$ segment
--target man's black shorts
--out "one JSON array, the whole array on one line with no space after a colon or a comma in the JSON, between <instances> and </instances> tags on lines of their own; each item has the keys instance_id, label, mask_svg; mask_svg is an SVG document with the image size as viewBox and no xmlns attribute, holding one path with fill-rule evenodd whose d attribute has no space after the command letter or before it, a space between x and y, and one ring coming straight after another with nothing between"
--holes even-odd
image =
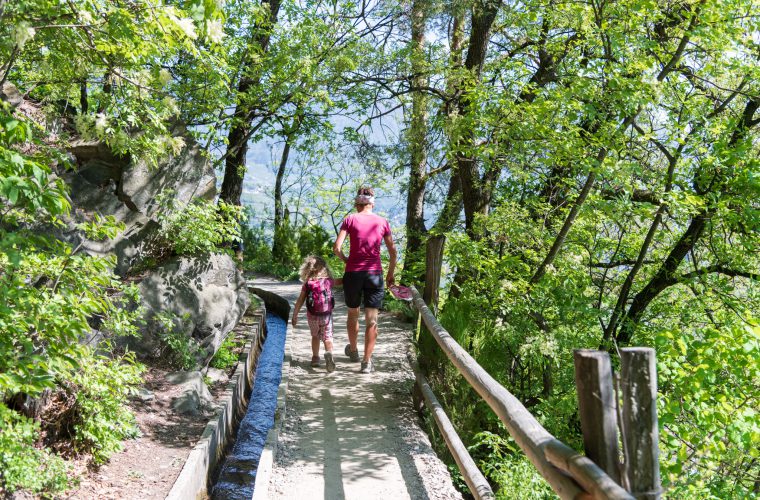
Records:
<instances>
[{"instance_id":1,"label":"man's black shorts","mask_svg":"<svg viewBox=\"0 0 760 500\"><path fill-rule=\"evenodd\" d=\"M363 294L364 300L364 307L381 309L384 296L384 285L381 271L353 271L344 273L343 284L346 307L352 308L356 308L360 306Z\"/></svg>"}]
</instances>

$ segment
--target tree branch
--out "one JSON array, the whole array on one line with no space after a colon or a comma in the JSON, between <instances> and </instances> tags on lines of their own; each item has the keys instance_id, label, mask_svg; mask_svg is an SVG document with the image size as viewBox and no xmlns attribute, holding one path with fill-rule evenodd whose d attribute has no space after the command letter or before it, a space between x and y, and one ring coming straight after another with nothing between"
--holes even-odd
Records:
<instances>
[{"instance_id":1,"label":"tree branch","mask_svg":"<svg viewBox=\"0 0 760 500\"><path fill-rule=\"evenodd\" d=\"M740 277L760 281L760 273L755 273L747 271L743 271L729 268L719 264L715 264L687 273L682 274L679 276L672 278L671 283L674 284L684 282L694 278L714 273L720 274L732 277Z\"/></svg>"}]
</instances>

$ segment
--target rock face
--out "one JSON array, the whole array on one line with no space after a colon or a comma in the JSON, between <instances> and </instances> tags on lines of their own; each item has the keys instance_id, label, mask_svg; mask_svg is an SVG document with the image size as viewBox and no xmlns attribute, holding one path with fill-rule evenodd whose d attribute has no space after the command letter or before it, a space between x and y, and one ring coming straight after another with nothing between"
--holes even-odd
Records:
<instances>
[{"instance_id":1,"label":"rock face","mask_svg":"<svg viewBox=\"0 0 760 500\"><path fill-rule=\"evenodd\" d=\"M43 226L35 227L40 233L54 236L91 255L116 257L115 272L124 277L137 264L154 265L157 260L163 262L148 272L139 286L145 322L140 339L122 339L137 353L153 355L160 349L158 313L169 313L173 317L176 330L197 340L203 349L197 360L200 367L206 365L228 333L244 314L250 303L244 279L230 256L222 255L165 258L172 250L159 247L157 211L161 208L157 201L161 193L171 189L176 205L185 205L198 198L213 200L216 194L216 177L211 163L184 127L176 125L171 133L185 144L177 154L166 157L154 166L141 159L116 154L103 142L78 140L70 143L68 149L74 168L65 170L61 166L56 173L68 185L72 209L65 228ZM51 129L65 127L62 123L47 123L40 109L8 82L0 84L0 98L39 124L45 124L51 138L56 134ZM95 214L114 217L117 222L124 224L126 229L114 238L103 241L90 241L76 224L93 219ZM97 341L101 334L94 329L87 341ZM73 127L68 126L68 133L75 134Z\"/></svg>"},{"instance_id":2,"label":"rock face","mask_svg":"<svg viewBox=\"0 0 760 500\"><path fill-rule=\"evenodd\" d=\"M198 371L192 371L190 372L175 372L167 375L166 379L170 383L179 387L181 394L173 400L171 406L177 413L195 415L199 414L201 410L210 406L213 402L213 398L203 379L202 374Z\"/></svg>"},{"instance_id":3,"label":"rock face","mask_svg":"<svg viewBox=\"0 0 760 500\"><path fill-rule=\"evenodd\" d=\"M0 88L0 100L7 102L14 108L18 107L24 101L23 97L16 87L8 82L4 82Z\"/></svg>"},{"instance_id":4,"label":"rock face","mask_svg":"<svg viewBox=\"0 0 760 500\"><path fill-rule=\"evenodd\" d=\"M174 198L181 204L185 204L196 198L213 199L216 193L216 178L212 167L207 159L201 154L199 145L179 126L173 133L184 138L185 146L178 155L169 157L156 167L151 167L145 162L115 155L105 144L98 142L74 142L68 150L76 160L77 170L63 173L61 177L69 185L74 215L67 231L58 236L76 245L83 243L83 250L93 255L115 254L117 260L115 272L122 275L147 254L154 235L159 226L155 218L158 207L156 200L160 193L168 189L175 191ZM101 242L86 240L80 231L75 228L75 223L95 213L114 216L117 221L125 224L126 230L113 239Z\"/></svg>"},{"instance_id":5,"label":"rock face","mask_svg":"<svg viewBox=\"0 0 760 500\"><path fill-rule=\"evenodd\" d=\"M245 280L231 257L223 254L214 254L203 257L178 257L171 259L156 269L149 272L139 285L140 293L145 311L146 326L141 339L132 347L139 352L149 354L156 349L159 341L153 319L157 313L170 313L181 320L182 331L199 342L202 348L198 361L199 366L205 366L219 347L226 336L243 316L250 304Z\"/></svg>"},{"instance_id":6,"label":"rock face","mask_svg":"<svg viewBox=\"0 0 760 500\"><path fill-rule=\"evenodd\" d=\"M145 162L115 155L105 144L96 142L74 142L68 150L77 162L77 169L60 175L69 186L74 212L68 227L59 237L93 255L116 255L116 274L125 275L137 264L148 264L153 256L166 256L165 250L157 245L159 195L166 190L172 190L177 204L184 205L198 198L213 200L216 193L216 177L208 160L201 154L199 146L179 127L173 133L184 138L185 146L179 154L168 158L155 168ZM151 357L161 350L160 334L165 330L156 314L168 313L178 332L194 339L201 345L201 351L196 358L198 367L207 365L229 331L234 327L245 312L250 303L244 279L231 258L225 254L193 257L172 257L147 272L139 286L142 305L145 312L141 338L124 340L132 350ZM78 221L91 217L95 213L112 216L127 228L113 239L102 241L88 241L76 226Z\"/></svg>"}]
</instances>

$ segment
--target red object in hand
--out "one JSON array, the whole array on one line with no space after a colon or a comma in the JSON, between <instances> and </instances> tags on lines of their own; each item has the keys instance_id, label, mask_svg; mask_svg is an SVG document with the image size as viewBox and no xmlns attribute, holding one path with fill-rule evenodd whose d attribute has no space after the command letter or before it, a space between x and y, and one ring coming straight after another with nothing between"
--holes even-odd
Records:
<instances>
[{"instance_id":1,"label":"red object in hand","mask_svg":"<svg viewBox=\"0 0 760 500\"><path fill-rule=\"evenodd\" d=\"M398 300L411 301L413 298L412 292L410 288L405 286L397 285L393 285L388 288L394 298Z\"/></svg>"}]
</instances>

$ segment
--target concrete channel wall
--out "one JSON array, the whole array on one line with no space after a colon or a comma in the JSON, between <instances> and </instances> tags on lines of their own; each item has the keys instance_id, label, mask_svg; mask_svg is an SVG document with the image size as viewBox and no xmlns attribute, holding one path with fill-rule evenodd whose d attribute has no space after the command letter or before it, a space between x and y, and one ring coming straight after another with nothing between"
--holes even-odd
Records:
<instances>
[{"instance_id":1,"label":"concrete channel wall","mask_svg":"<svg viewBox=\"0 0 760 500\"><path fill-rule=\"evenodd\" d=\"M208 485L212 475L222 457L225 450L234 439L237 429L237 424L247 408L259 355L266 336L266 310L263 306L254 310L249 309L244 317L244 321L250 321L252 325L251 332L244 349L245 361L239 364L229 381L227 387L222 395L215 414L206 426L197 444L191 451L185 464L165 500L188 500L208 497Z\"/></svg>"},{"instance_id":2,"label":"concrete channel wall","mask_svg":"<svg viewBox=\"0 0 760 500\"><path fill-rule=\"evenodd\" d=\"M289 380L289 370L291 363L291 357L292 327L289 322L290 312L290 303L282 297L266 290L250 287L251 291L263 299L269 310L286 319L287 324L286 339L284 350L284 357L281 370L281 381L279 386L273 427L269 431L259 462L255 480L253 496L252 500L266 500L268 496L269 485L274 464L279 436L285 421L286 403Z\"/></svg>"},{"instance_id":3,"label":"concrete channel wall","mask_svg":"<svg viewBox=\"0 0 760 500\"><path fill-rule=\"evenodd\" d=\"M252 328L244 349L245 360L238 365L221 397L215 414L206 426L198 442L189 455L166 500L188 500L208 498L212 477L229 447L234 443L239 423L247 409L255 375L259 355L266 337L266 315L267 309L287 320L291 305L283 298L263 290L250 288L251 292L259 296L264 302L264 306L247 311L244 320L251 323ZM255 485L254 498L266 498L279 432L284 421L285 407L290 361L291 326L288 326L282 370L282 378L278 392L274 426L268 434L259 464Z\"/></svg>"}]
</instances>

